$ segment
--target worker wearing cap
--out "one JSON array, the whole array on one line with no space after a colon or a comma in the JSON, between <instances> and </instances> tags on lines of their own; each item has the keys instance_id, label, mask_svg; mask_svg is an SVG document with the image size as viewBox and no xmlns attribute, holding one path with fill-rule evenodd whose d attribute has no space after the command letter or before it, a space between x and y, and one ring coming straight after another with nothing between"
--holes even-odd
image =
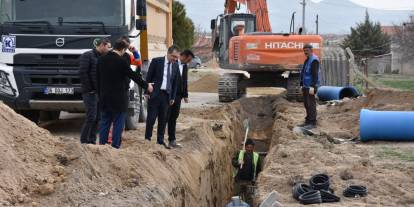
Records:
<instances>
[{"instance_id":1,"label":"worker wearing cap","mask_svg":"<svg viewBox=\"0 0 414 207\"><path fill-rule=\"evenodd\" d=\"M315 95L317 91L320 84L320 61L318 57L313 53L313 45L307 44L303 47L304 53L307 58L304 63L303 67L301 71L301 80L300 85L302 88L303 98L307 116L306 116L304 124L298 125L307 129L311 129L316 128L317 122L317 117L316 100Z\"/></svg>"},{"instance_id":2,"label":"worker wearing cap","mask_svg":"<svg viewBox=\"0 0 414 207\"><path fill-rule=\"evenodd\" d=\"M240 196L242 199L251 205L252 203L252 195L249 191L248 187L254 185L257 177L261 170L261 160L259 154L256 152L254 152L255 142L251 139L247 139L245 143L245 149L237 152L234 156L232 160L232 164L234 168L233 171L233 176L235 180L234 190L236 195Z\"/></svg>"}]
</instances>

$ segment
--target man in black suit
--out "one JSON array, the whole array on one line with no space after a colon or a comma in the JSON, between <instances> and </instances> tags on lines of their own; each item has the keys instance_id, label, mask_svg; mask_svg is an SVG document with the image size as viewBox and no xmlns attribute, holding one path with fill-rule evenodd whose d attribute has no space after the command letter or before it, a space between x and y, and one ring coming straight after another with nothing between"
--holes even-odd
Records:
<instances>
[{"instance_id":1,"label":"man in black suit","mask_svg":"<svg viewBox=\"0 0 414 207\"><path fill-rule=\"evenodd\" d=\"M177 77L177 92L174 104L169 108L168 117L168 131L169 143L169 147L174 148L179 147L176 141L176 122L180 114L181 102L183 98L185 103L189 103L188 96L188 68L187 64L191 62L194 57L193 51L188 50L184 50L180 55L178 62L179 68L179 73Z\"/></svg>"},{"instance_id":2,"label":"man in black suit","mask_svg":"<svg viewBox=\"0 0 414 207\"><path fill-rule=\"evenodd\" d=\"M148 104L148 114L146 122L146 126L145 139L150 141L152 136L153 127L157 118L158 118L157 140L157 144L163 145L165 148L169 149L169 146L166 145L164 141L164 135L166 126L168 109L170 106L174 104L177 90L177 76L179 72L179 68L177 62L180 54L179 52L179 48L175 46L171 46L168 50L168 54L164 57L160 57L152 59L151 63L148 70L147 77L147 83L154 83L154 91L150 94Z\"/></svg>"},{"instance_id":3,"label":"man in black suit","mask_svg":"<svg viewBox=\"0 0 414 207\"><path fill-rule=\"evenodd\" d=\"M100 131L100 144L103 145L107 144L110 127L113 123L112 140L112 146L115 148L120 148L122 134L124 127L127 114L128 102L128 87L126 84L126 79L130 78L140 86L150 93L153 91L152 85L145 82L137 73L133 72L122 56L128 48L128 44L121 40L117 40L114 46L114 50L99 59L97 68L99 101L102 113L101 112Z\"/></svg>"}]
</instances>

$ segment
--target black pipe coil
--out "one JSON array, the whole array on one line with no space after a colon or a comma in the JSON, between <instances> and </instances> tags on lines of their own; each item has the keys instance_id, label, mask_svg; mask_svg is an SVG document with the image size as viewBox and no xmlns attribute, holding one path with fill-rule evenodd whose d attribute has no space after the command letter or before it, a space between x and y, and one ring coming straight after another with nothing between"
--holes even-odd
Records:
<instances>
[{"instance_id":1,"label":"black pipe coil","mask_svg":"<svg viewBox=\"0 0 414 207\"><path fill-rule=\"evenodd\" d=\"M302 204L306 205L311 204L315 204L322 203L322 201L321 192L319 191L314 190L307 192L299 196L299 200Z\"/></svg>"},{"instance_id":2,"label":"black pipe coil","mask_svg":"<svg viewBox=\"0 0 414 207\"><path fill-rule=\"evenodd\" d=\"M351 185L344 190L343 195L346 197L354 197L358 196L363 197L367 195L368 193L368 191L366 187L365 186L357 185Z\"/></svg>"},{"instance_id":3,"label":"black pipe coil","mask_svg":"<svg viewBox=\"0 0 414 207\"><path fill-rule=\"evenodd\" d=\"M322 190L320 191L321 195L322 201L324 203L339 202L340 201L340 197L339 197L328 191Z\"/></svg>"},{"instance_id":4,"label":"black pipe coil","mask_svg":"<svg viewBox=\"0 0 414 207\"><path fill-rule=\"evenodd\" d=\"M330 189L330 180L328 175L324 174L319 174L311 177L310 182L310 187L315 190L324 190L329 191Z\"/></svg>"},{"instance_id":5,"label":"black pipe coil","mask_svg":"<svg viewBox=\"0 0 414 207\"><path fill-rule=\"evenodd\" d=\"M293 190L293 196L295 199L299 201L299 197L303 194L312 190L308 185L303 183L299 183L294 186L292 192Z\"/></svg>"}]
</instances>

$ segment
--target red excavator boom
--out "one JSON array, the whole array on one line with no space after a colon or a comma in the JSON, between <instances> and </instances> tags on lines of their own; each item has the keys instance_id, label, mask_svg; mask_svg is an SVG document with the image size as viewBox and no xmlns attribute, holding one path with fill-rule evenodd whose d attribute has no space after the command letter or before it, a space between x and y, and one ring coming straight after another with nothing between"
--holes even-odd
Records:
<instances>
[{"instance_id":1,"label":"red excavator boom","mask_svg":"<svg viewBox=\"0 0 414 207\"><path fill-rule=\"evenodd\" d=\"M272 31L270 22L269 17L267 4L266 0L226 0L224 14L231 14L235 13L238 6L238 4L242 4L246 5L250 14L255 14L257 18L256 19L257 32L270 32Z\"/></svg>"}]
</instances>

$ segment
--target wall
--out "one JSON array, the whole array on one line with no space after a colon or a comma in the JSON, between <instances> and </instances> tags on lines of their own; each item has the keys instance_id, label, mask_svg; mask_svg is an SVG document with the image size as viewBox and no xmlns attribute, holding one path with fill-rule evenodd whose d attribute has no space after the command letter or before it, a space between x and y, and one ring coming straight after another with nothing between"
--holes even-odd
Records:
<instances>
[{"instance_id":1,"label":"wall","mask_svg":"<svg viewBox=\"0 0 414 207\"><path fill-rule=\"evenodd\" d=\"M338 47L325 47L323 50L323 54L321 62L321 85L326 86L346 86L350 84L349 63L345 54L344 50Z\"/></svg>"},{"instance_id":2,"label":"wall","mask_svg":"<svg viewBox=\"0 0 414 207\"><path fill-rule=\"evenodd\" d=\"M390 74L392 71L392 55L390 54L385 54L387 55L383 55L374 57L368 59L368 69L369 73L380 74L385 74L383 73Z\"/></svg>"},{"instance_id":3,"label":"wall","mask_svg":"<svg viewBox=\"0 0 414 207\"><path fill-rule=\"evenodd\" d=\"M165 56L167 49L172 43L172 0L147 0L147 12L148 40L149 58L151 59L155 57L161 56Z\"/></svg>"}]
</instances>

